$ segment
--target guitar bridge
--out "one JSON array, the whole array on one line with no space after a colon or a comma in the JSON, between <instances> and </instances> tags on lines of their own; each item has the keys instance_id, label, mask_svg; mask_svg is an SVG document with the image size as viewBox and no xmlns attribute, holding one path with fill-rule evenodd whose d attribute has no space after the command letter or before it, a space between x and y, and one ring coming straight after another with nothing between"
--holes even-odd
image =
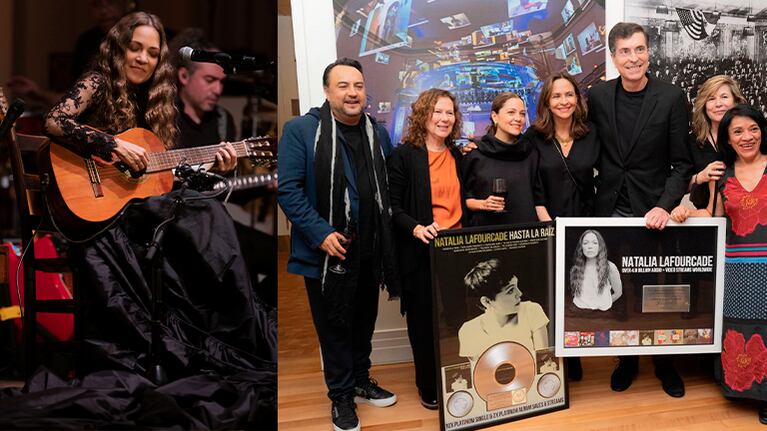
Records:
<instances>
[{"instance_id":1,"label":"guitar bridge","mask_svg":"<svg viewBox=\"0 0 767 431\"><path fill-rule=\"evenodd\" d=\"M95 161L91 159L87 159L85 160L90 182L94 193L94 196L98 198L104 196L101 184L100 176L98 172L97 165Z\"/></svg>"}]
</instances>

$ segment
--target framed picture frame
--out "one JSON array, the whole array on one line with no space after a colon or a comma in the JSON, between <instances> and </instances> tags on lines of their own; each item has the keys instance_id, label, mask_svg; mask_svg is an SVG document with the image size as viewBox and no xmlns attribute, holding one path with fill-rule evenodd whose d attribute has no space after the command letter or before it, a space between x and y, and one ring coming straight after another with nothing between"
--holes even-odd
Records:
<instances>
[{"instance_id":1,"label":"framed picture frame","mask_svg":"<svg viewBox=\"0 0 767 431\"><path fill-rule=\"evenodd\" d=\"M434 300L435 350L439 382L440 425L442 430L471 430L568 408L568 389L563 359L555 356L553 340L554 290L554 227L551 222L521 225L484 227L442 231L431 243L432 281Z\"/></svg>"},{"instance_id":2,"label":"framed picture frame","mask_svg":"<svg viewBox=\"0 0 767 431\"><path fill-rule=\"evenodd\" d=\"M556 291L555 350L558 357L620 355L698 353L717 353L721 351L722 309L724 273L725 220L721 218L691 218L681 225L670 221L664 230L646 229L643 218L556 218Z\"/></svg>"}]
</instances>

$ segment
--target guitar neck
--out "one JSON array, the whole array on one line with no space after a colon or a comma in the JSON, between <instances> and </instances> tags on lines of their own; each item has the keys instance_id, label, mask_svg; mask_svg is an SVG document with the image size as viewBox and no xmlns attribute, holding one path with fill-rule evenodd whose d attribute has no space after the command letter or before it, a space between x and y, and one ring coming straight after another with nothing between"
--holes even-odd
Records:
<instances>
[{"instance_id":1,"label":"guitar neck","mask_svg":"<svg viewBox=\"0 0 767 431\"><path fill-rule=\"evenodd\" d=\"M196 165L214 162L217 153L226 144L217 144L208 146L170 150L156 153L150 153L147 168L148 173L172 169L183 163L191 165ZM235 150L238 158L251 155L246 147L245 141L231 143Z\"/></svg>"},{"instance_id":2,"label":"guitar neck","mask_svg":"<svg viewBox=\"0 0 767 431\"><path fill-rule=\"evenodd\" d=\"M215 185L213 189L220 189L226 187L227 183L230 186L232 191L242 190L260 187L267 185L277 180L277 171L263 174L254 174L243 176L228 180L226 183L220 182Z\"/></svg>"}]
</instances>

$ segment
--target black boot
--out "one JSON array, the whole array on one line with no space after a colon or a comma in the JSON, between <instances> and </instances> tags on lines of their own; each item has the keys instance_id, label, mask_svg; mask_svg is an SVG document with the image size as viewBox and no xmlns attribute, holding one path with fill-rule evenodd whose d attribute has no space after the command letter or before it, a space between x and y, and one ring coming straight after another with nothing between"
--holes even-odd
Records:
<instances>
[{"instance_id":1,"label":"black boot","mask_svg":"<svg viewBox=\"0 0 767 431\"><path fill-rule=\"evenodd\" d=\"M568 377L570 381L581 381L583 373L581 361L581 357L566 357L567 367L567 371Z\"/></svg>"},{"instance_id":2,"label":"black boot","mask_svg":"<svg viewBox=\"0 0 767 431\"><path fill-rule=\"evenodd\" d=\"M675 368L671 363L666 363L664 364L656 364L655 374L657 378L661 380L663 390L670 396L676 398L683 397L685 393L684 383Z\"/></svg>"},{"instance_id":3,"label":"black boot","mask_svg":"<svg viewBox=\"0 0 767 431\"><path fill-rule=\"evenodd\" d=\"M767 425L767 401L761 401L759 405L758 414L759 412L759 419L760 423Z\"/></svg>"},{"instance_id":4,"label":"black boot","mask_svg":"<svg viewBox=\"0 0 767 431\"><path fill-rule=\"evenodd\" d=\"M618 365L612 374L611 379L611 388L613 391L622 392L629 388L638 372L638 356L626 356L624 357L620 357Z\"/></svg>"}]
</instances>

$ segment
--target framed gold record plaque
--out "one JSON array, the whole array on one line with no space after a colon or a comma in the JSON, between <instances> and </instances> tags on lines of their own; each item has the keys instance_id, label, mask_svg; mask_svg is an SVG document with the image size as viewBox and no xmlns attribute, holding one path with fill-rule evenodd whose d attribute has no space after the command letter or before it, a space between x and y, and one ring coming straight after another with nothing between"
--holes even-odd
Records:
<instances>
[{"instance_id":1,"label":"framed gold record plaque","mask_svg":"<svg viewBox=\"0 0 767 431\"><path fill-rule=\"evenodd\" d=\"M439 336L435 339L440 380L440 418L442 430L473 430L566 408L568 407L567 386L563 360L554 354L553 323L554 311L554 228L552 223L525 224L441 231L431 247L435 326Z\"/></svg>"}]
</instances>

